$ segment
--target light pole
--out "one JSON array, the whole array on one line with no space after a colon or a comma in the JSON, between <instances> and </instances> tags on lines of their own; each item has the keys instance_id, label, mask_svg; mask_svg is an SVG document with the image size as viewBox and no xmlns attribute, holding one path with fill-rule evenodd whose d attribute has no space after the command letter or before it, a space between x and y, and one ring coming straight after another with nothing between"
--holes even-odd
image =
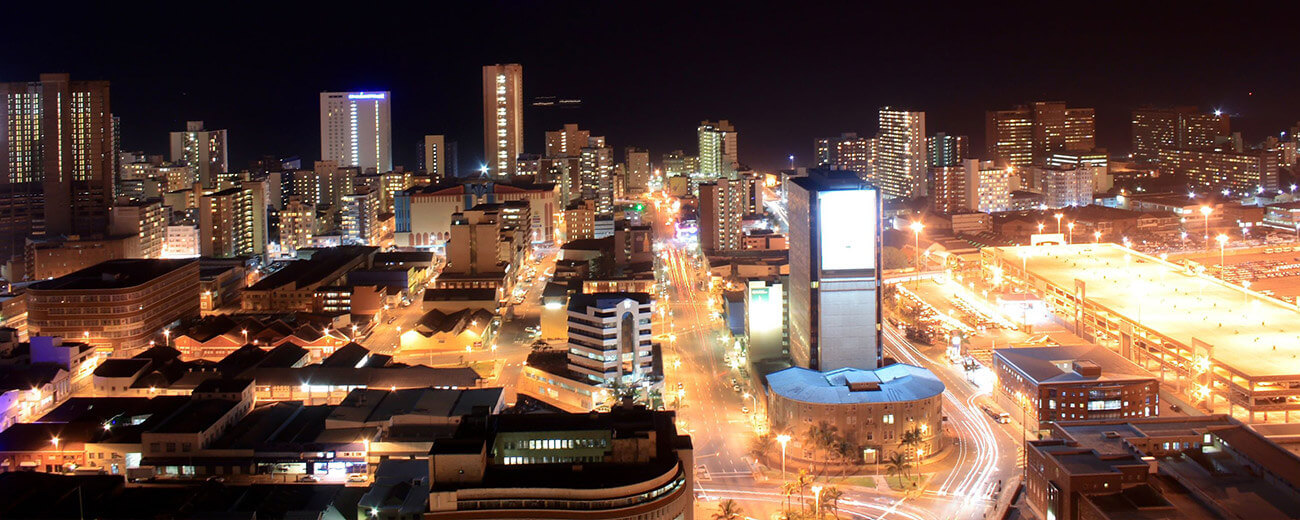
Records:
<instances>
[{"instance_id":1,"label":"light pole","mask_svg":"<svg viewBox=\"0 0 1300 520\"><path fill-rule=\"evenodd\" d=\"M1224 268L1225 261L1224 260L1226 243L1228 239L1227 235L1219 234L1216 238L1220 246L1220 264L1221 273Z\"/></svg>"},{"instance_id":2,"label":"light pole","mask_svg":"<svg viewBox=\"0 0 1300 520\"><path fill-rule=\"evenodd\" d=\"M917 285L913 286L918 288L919 284L920 274L922 269L921 260L921 252L919 248L919 234L924 229L924 225L921 221L917 220L911 223L910 228L914 231L916 258L916 277Z\"/></svg>"},{"instance_id":3,"label":"light pole","mask_svg":"<svg viewBox=\"0 0 1300 520\"><path fill-rule=\"evenodd\" d=\"M58 454L58 469L59 473L63 473L63 460L62 451L60 447L60 438L56 436L51 439L53 445Z\"/></svg>"},{"instance_id":4,"label":"light pole","mask_svg":"<svg viewBox=\"0 0 1300 520\"><path fill-rule=\"evenodd\" d=\"M788 156L788 158L790 162L790 168L792 172L795 168L794 164L795 156L792 154Z\"/></svg>"},{"instance_id":5,"label":"light pole","mask_svg":"<svg viewBox=\"0 0 1300 520\"><path fill-rule=\"evenodd\" d=\"M1067 228L1069 233L1068 235L1067 244L1072 244L1072 237L1073 231L1075 227L1075 222L1071 222L1067 224Z\"/></svg>"},{"instance_id":6,"label":"light pole","mask_svg":"<svg viewBox=\"0 0 1300 520\"><path fill-rule=\"evenodd\" d=\"M242 329L241 332L243 336L244 343L247 344L248 342L248 330L246 329Z\"/></svg>"},{"instance_id":7,"label":"light pole","mask_svg":"<svg viewBox=\"0 0 1300 520\"><path fill-rule=\"evenodd\" d=\"M1057 226L1057 233L1060 234L1062 230L1061 225L1063 213L1058 212L1053 216L1056 220Z\"/></svg>"},{"instance_id":8,"label":"light pole","mask_svg":"<svg viewBox=\"0 0 1300 520\"><path fill-rule=\"evenodd\" d=\"M1038 233L1041 235L1045 227L1045 225L1041 222L1037 224Z\"/></svg>"},{"instance_id":9,"label":"light pole","mask_svg":"<svg viewBox=\"0 0 1300 520\"><path fill-rule=\"evenodd\" d=\"M1094 237L1094 244L1098 244L1101 236L1102 235L1101 231L1094 231L1093 235Z\"/></svg>"},{"instance_id":10,"label":"light pole","mask_svg":"<svg viewBox=\"0 0 1300 520\"><path fill-rule=\"evenodd\" d=\"M1244 280L1242 283L1244 289L1243 292L1243 304L1248 303L1249 291L1251 283L1249 280Z\"/></svg>"},{"instance_id":11,"label":"light pole","mask_svg":"<svg viewBox=\"0 0 1300 520\"><path fill-rule=\"evenodd\" d=\"M1204 240L1206 241L1207 247L1210 239L1208 232L1208 219L1213 210L1210 206L1203 206L1199 209L1204 218Z\"/></svg>"},{"instance_id":12,"label":"light pole","mask_svg":"<svg viewBox=\"0 0 1300 520\"><path fill-rule=\"evenodd\" d=\"M164 328L163 333L165 337L165 346L170 347L170 329L165 329Z\"/></svg>"},{"instance_id":13,"label":"light pole","mask_svg":"<svg viewBox=\"0 0 1300 520\"><path fill-rule=\"evenodd\" d=\"M823 488L823 487L819 485L811 486L811 490L814 494L815 501L815 505L814 514L816 514L818 518L821 518L820 505L820 494Z\"/></svg>"},{"instance_id":14,"label":"light pole","mask_svg":"<svg viewBox=\"0 0 1300 520\"><path fill-rule=\"evenodd\" d=\"M785 467L786 451L787 445L791 438L791 436L787 434L780 434L775 438L781 446L782 452L782 471L781 476L783 482L785 478Z\"/></svg>"}]
</instances>

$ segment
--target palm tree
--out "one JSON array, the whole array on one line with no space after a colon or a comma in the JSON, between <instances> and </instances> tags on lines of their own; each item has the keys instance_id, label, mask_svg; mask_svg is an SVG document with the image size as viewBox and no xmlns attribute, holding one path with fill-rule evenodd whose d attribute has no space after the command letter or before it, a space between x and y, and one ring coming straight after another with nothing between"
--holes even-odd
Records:
<instances>
[{"instance_id":1,"label":"palm tree","mask_svg":"<svg viewBox=\"0 0 1300 520\"><path fill-rule=\"evenodd\" d=\"M717 512L712 515L713 520L739 520L743 515L741 507L733 499L728 499L719 503Z\"/></svg>"},{"instance_id":2,"label":"palm tree","mask_svg":"<svg viewBox=\"0 0 1300 520\"><path fill-rule=\"evenodd\" d=\"M833 449L833 453L843 464L841 474L843 476L847 474L848 464L856 462L861 462L861 458L858 447L846 439L838 439L834 444Z\"/></svg>"},{"instance_id":3,"label":"palm tree","mask_svg":"<svg viewBox=\"0 0 1300 520\"><path fill-rule=\"evenodd\" d=\"M796 486L800 497L801 507L800 511L806 510L806 500L804 495L804 491L812 481L812 479L806 469L800 469L798 472L796 481Z\"/></svg>"},{"instance_id":4,"label":"palm tree","mask_svg":"<svg viewBox=\"0 0 1300 520\"><path fill-rule=\"evenodd\" d=\"M753 438L751 445L751 449L756 456L761 458L765 457L775 449L776 442L772 435L768 434L763 434Z\"/></svg>"},{"instance_id":5,"label":"palm tree","mask_svg":"<svg viewBox=\"0 0 1300 520\"><path fill-rule=\"evenodd\" d=\"M918 427L914 427L905 431L900 437L900 446L905 449L908 456L912 456L915 451L915 447L920 446L923 442L923 437ZM919 463L919 455L917 459Z\"/></svg>"},{"instance_id":6,"label":"palm tree","mask_svg":"<svg viewBox=\"0 0 1300 520\"><path fill-rule=\"evenodd\" d=\"M818 423L809 425L805 435L805 444L810 447L816 452L820 451L825 452L829 455L830 448L836 438L837 428L826 421L819 421Z\"/></svg>"},{"instance_id":7,"label":"palm tree","mask_svg":"<svg viewBox=\"0 0 1300 520\"><path fill-rule=\"evenodd\" d=\"M790 506L789 500L792 495L797 492L798 486L795 482L787 481L782 484L782 490L785 497L785 507L786 515L788 518Z\"/></svg>"},{"instance_id":8,"label":"palm tree","mask_svg":"<svg viewBox=\"0 0 1300 520\"><path fill-rule=\"evenodd\" d=\"M894 451L886 460L887 466L886 470L889 475L898 475L901 482L901 476L907 473L911 466L905 455Z\"/></svg>"},{"instance_id":9,"label":"palm tree","mask_svg":"<svg viewBox=\"0 0 1300 520\"><path fill-rule=\"evenodd\" d=\"M830 510L834 518L838 519L838 501L842 498L843 494L836 486L828 486L821 491L821 504L823 508Z\"/></svg>"}]
</instances>

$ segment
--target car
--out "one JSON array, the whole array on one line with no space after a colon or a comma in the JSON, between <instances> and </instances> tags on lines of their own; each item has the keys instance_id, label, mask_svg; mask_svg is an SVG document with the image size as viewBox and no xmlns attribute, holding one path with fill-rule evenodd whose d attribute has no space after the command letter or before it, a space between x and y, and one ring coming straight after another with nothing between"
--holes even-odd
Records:
<instances>
[{"instance_id":1,"label":"car","mask_svg":"<svg viewBox=\"0 0 1300 520\"><path fill-rule=\"evenodd\" d=\"M314 476L309 474L305 474L297 478L297 482L309 483L313 483L320 482L318 478Z\"/></svg>"},{"instance_id":2,"label":"car","mask_svg":"<svg viewBox=\"0 0 1300 520\"><path fill-rule=\"evenodd\" d=\"M347 482L356 483L363 483L368 481L368 475L363 473L354 473L347 476Z\"/></svg>"},{"instance_id":3,"label":"car","mask_svg":"<svg viewBox=\"0 0 1300 520\"><path fill-rule=\"evenodd\" d=\"M218 483L223 483L225 482L225 478L220 476L211 476L206 479L207 482Z\"/></svg>"},{"instance_id":4,"label":"car","mask_svg":"<svg viewBox=\"0 0 1300 520\"><path fill-rule=\"evenodd\" d=\"M742 406L741 410L743 414L748 414L749 412L749 410L747 406Z\"/></svg>"},{"instance_id":5,"label":"car","mask_svg":"<svg viewBox=\"0 0 1300 520\"><path fill-rule=\"evenodd\" d=\"M683 389L684 387L684 383L682 382L678 382L677 384L677 388L679 389Z\"/></svg>"},{"instance_id":6,"label":"car","mask_svg":"<svg viewBox=\"0 0 1300 520\"><path fill-rule=\"evenodd\" d=\"M1182 411L1181 407L1179 405L1171 403L1169 407L1171 411L1175 412L1176 413L1181 413Z\"/></svg>"}]
</instances>

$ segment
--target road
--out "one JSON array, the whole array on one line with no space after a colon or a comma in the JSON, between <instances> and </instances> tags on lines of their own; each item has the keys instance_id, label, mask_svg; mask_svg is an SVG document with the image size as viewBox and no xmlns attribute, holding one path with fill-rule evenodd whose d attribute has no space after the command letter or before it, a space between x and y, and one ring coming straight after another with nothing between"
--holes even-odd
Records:
<instances>
[{"instance_id":1,"label":"road","mask_svg":"<svg viewBox=\"0 0 1300 520\"><path fill-rule=\"evenodd\" d=\"M745 398L747 393L760 394L726 361L728 347L722 339L723 322L712 317L708 292L699 289L708 276L704 267L697 267L698 251L693 244L676 241L671 226L656 225L657 265L655 271L661 285L656 332L665 344L666 381L665 400L673 408L679 383L684 398L677 408L680 427L692 436L697 470L697 491L707 504L716 499L734 499L741 503L747 517L766 518L780 510L785 497L781 492L779 479L765 477L748 449L763 420L755 415L761 412L761 396ZM942 348L921 352L892 327L885 328L886 351L896 359L932 369L947 387L944 404L948 433L957 439L944 461L922 467L922 471L933 474L923 492L905 495L880 488L840 485L846 497L841 500L840 513L851 518L980 519L996 504L989 498L999 479L1009 486L1018 469L1019 425L994 424L979 408L989 392L968 382L963 371L942 358ZM732 377L738 378L743 391L732 390Z\"/></svg>"}]
</instances>

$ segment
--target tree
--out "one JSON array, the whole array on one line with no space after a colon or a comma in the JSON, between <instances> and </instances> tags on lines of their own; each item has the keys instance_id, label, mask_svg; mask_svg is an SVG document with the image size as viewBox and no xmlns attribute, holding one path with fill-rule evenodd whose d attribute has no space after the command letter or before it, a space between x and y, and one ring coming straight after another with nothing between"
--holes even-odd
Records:
<instances>
[{"instance_id":1,"label":"tree","mask_svg":"<svg viewBox=\"0 0 1300 520\"><path fill-rule=\"evenodd\" d=\"M899 476L901 481L901 477L905 474L909 474L908 471L911 467L911 465L903 454L894 451L886 460L886 470L888 474Z\"/></svg>"},{"instance_id":2,"label":"tree","mask_svg":"<svg viewBox=\"0 0 1300 520\"><path fill-rule=\"evenodd\" d=\"M860 451L858 447L846 439L841 438L834 443L833 450L834 455L843 463L841 474L843 476L847 474L848 465L852 463L861 462Z\"/></svg>"},{"instance_id":3,"label":"tree","mask_svg":"<svg viewBox=\"0 0 1300 520\"><path fill-rule=\"evenodd\" d=\"M884 246L881 251L883 269L900 269L912 266L912 258L905 254L900 248L889 246Z\"/></svg>"},{"instance_id":4,"label":"tree","mask_svg":"<svg viewBox=\"0 0 1300 520\"><path fill-rule=\"evenodd\" d=\"M814 424L810 425L805 433L805 443L816 451L821 452L825 454L824 463L828 463L831 456L832 449L834 444L838 438L838 432L837 427L824 420Z\"/></svg>"},{"instance_id":5,"label":"tree","mask_svg":"<svg viewBox=\"0 0 1300 520\"><path fill-rule=\"evenodd\" d=\"M728 499L719 503L717 512L712 515L713 520L737 520L743 517L742 508L737 504L735 500Z\"/></svg>"},{"instance_id":6,"label":"tree","mask_svg":"<svg viewBox=\"0 0 1300 520\"><path fill-rule=\"evenodd\" d=\"M900 437L900 446L904 448L908 456L912 456L914 454L915 448L923 444L923 437L918 427L914 427L905 431ZM918 463L919 461L919 457L917 457Z\"/></svg>"},{"instance_id":7,"label":"tree","mask_svg":"<svg viewBox=\"0 0 1300 520\"><path fill-rule=\"evenodd\" d=\"M786 517L789 518L790 502L790 497L798 491L798 486L795 482L787 481L782 484L782 491L785 496L785 507Z\"/></svg>"},{"instance_id":8,"label":"tree","mask_svg":"<svg viewBox=\"0 0 1300 520\"><path fill-rule=\"evenodd\" d=\"M775 450L776 442L772 435L768 434L764 434L755 437L752 441L751 448L756 457L764 457Z\"/></svg>"},{"instance_id":9,"label":"tree","mask_svg":"<svg viewBox=\"0 0 1300 520\"><path fill-rule=\"evenodd\" d=\"M838 519L838 501L843 497L843 493L834 486L828 486L822 490L820 503L822 508L830 511L834 518ZM818 515L822 514L819 510Z\"/></svg>"},{"instance_id":10,"label":"tree","mask_svg":"<svg viewBox=\"0 0 1300 520\"><path fill-rule=\"evenodd\" d=\"M806 501L804 491L811 483L812 479L806 469L799 469L795 483L799 494L801 506L800 511L804 511L806 508Z\"/></svg>"}]
</instances>

